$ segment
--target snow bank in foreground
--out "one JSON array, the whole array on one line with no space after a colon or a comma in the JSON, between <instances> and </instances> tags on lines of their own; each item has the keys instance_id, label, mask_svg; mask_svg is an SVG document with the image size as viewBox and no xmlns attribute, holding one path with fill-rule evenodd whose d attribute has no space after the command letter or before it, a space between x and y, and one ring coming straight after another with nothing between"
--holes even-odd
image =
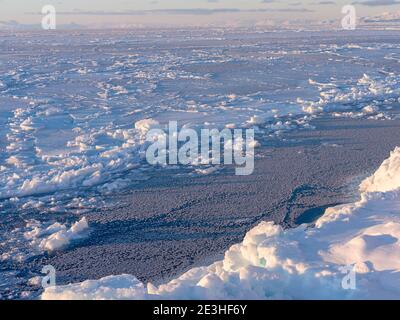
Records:
<instances>
[{"instance_id":1,"label":"snow bank in foreground","mask_svg":"<svg viewBox=\"0 0 400 320\"><path fill-rule=\"evenodd\" d=\"M54 299L79 300L85 300L92 299L90 300L100 299L104 300L121 299L146 299L146 291L144 285L138 280L132 276L120 275L122 276L109 276L96 281L92 280L86 281L79 286L79 290L65 288L61 294L62 296L56 293L56 297L51 294L47 294L45 298L51 299L56 298Z\"/></svg>"},{"instance_id":2,"label":"snow bank in foreground","mask_svg":"<svg viewBox=\"0 0 400 320\"><path fill-rule=\"evenodd\" d=\"M400 153L397 148L392 154L390 158L384 161L378 170L370 177L363 181L360 187L361 192L386 192L395 190L400 187Z\"/></svg>"},{"instance_id":3,"label":"snow bank in foreground","mask_svg":"<svg viewBox=\"0 0 400 320\"><path fill-rule=\"evenodd\" d=\"M302 226L298 228L284 231L281 227L269 222L263 222L248 233L242 243L232 246L225 254L224 259L207 267L195 268L176 279L158 287L148 284L147 288L130 275L112 276L96 281L86 281L82 283L46 289L41 299L152 299L156 298L177 299L351 299L400 299L400 148L397 148L372 177L365 180L361 185L361 198L358 202L328 209L323 217L316 222L315 227ZM344 280L343 267L352 265L356 273L356 290L345 290L341 284Z\"/></svg>"}]
</instances>

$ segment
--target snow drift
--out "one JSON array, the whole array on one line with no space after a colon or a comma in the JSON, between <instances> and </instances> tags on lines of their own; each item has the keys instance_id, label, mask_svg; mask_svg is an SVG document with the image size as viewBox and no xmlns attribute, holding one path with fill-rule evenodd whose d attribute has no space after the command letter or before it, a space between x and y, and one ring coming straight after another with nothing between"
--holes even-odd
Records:
<instances>
[{"instance_id":1,"label":"snow drift","mask_svg":"<svg viewBox=\"0 0 400 320\"><path fill-rule=\"evenodd\" d=\"M86 218L82 217L81 219L75 222L67 223L63 224L59 222L43 222L33 219L25 220L26 225L23 227L18 227L7 234L3 234L5 241L0 241L0 262L7 261L22 263L33 257L41 255L45 253L52 253L56 251L63 250L76 241L86 238L90 233L88 222Z\"/></svg>"},{"instance_id":2,"label":"snow drift","mask_svg":"<svg viewBox=\"0 0 400 320\"><path fill-rule=\"evenodd\" d=\"M358 202L331 208L312 226L303 225L296 229L286 230L270 222L263 222L249 232L245 237L242 243L234 245L225 253L224 259L206 267L194 268L178 278L157 287L150 284L146 286L130 275L112 276L98 280L45 289L41 299L248 299L400 299L400 148L396 148L374 175L362 182L360 189L361 198ZM355 288L348 290L343 285L346 268L355 272Z\"/></svg>"},{"instance_id":3,"label":"snow drift","mask_svg":"<svg viewBox=\"0 0 400 320\"><path fill-rule=\"evenodd\" d=\"M67 246L74 240L80 239L85 236L85 232L89 228L87 220L84 216L82 219L72 224L70 228L67 228L67 226L59 223L55 223L51 225L46 228L42 228L33 224L36 222L31 222L32 230L24 234L25 238L30 241L32 246L36 246L43 251L52 251L60 249Z\"/></svg>"}]
</instances>

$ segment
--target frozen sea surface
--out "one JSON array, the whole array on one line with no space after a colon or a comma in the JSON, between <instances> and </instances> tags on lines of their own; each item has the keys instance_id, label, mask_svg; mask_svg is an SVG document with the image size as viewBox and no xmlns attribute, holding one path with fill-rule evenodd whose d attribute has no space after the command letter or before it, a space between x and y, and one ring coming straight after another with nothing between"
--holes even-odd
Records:
<instances>
[{"instance_id":1,"label":"frozen sea surface","mask_svg":"<svg viewBox=\"0 0 400 320\"><path fill-rule=\"evenodd\" d=\"M151 118L165 126L170 120L178 121L181 126L222 128L233 124L237 127L257 127L259 140L278 139L285 132L292 130L313 130L310 121L326 113L336 117L377 120L395 119L400 90L399 62L400 58L400 42L396 33L385 32L331 33L270 33L209 30L173 31L169 30L125 31L75 31L65 32L0 34L0 211L1 217L0 258L7 263L5 277L17 282L12 264L43 254L49 248L66 249L71 241L75 243L90 235L90 230L73 226L83 218L108 205L116 194L139 187L154 176L154 170L143 161L143 133L134 126L138 121ZM183 171L186 175L196 174L197 168L188 167ZM183 172L172 170L172 174Z\"/></svg>"},{"instance_id":2,"label":"frozen sea surface","mask_svg":"<svg viewBox=\"0 0 400 320\"><path fill-rule=\"evenodd\" d=\"M299 115L330 111L360 111L367 106L367 113L377 114L397 101L400 88L398 71L400 47L395 36L383 35L376 37L361 36L350 38L344 33L333 36L317 35L247 34L216 32L120 32L86 32L21 34L1 37L0 79L1 135L0 199L35 196L79 189L109 190L105 184L126 175L127 171L133 176L142 169L141 154L143 138L133 125L136 121L152 118L165 125L169 120L177 120L180 125L222 127L229 124L240 126L268 124L267 129L274 131L281 129L307 126L307 119L297 119ZM291 116L286 124L278 121L281 116Z\"/></svg>"}]
</instances>

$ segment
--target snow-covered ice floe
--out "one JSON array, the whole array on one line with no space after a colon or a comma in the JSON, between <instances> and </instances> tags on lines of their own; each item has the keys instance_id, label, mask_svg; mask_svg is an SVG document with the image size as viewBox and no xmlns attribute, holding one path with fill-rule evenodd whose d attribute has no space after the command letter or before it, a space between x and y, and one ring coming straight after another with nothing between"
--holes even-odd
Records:
<instances>
[{"instance_id":1,"label":"snow-covered ice floe","mask_svg":"<svg viewBox=\"0 0 400 320\"><path fill-rule=\"evenodd\" d=\"M70 224L70 226L58 222L52 223L42 223L34 219L26 221L25 227L21 228L17 228L11 232L8 242L0 244L4 245L7 244L8 250L3 249L0 255L0 262L6 260L12 260L22 262L26 261L29 258L48 252L50 253L55 251L64 249L67 247L74 241L86 238L89 234L89 226L86 217L82 217L80 220Z\"/></svg>"},{"instance_id":2,"label":"snow-covered ice floe","mask_svg":"<svg viewBox=\"0 0 400 320\"><path fill-rule=\"evenodd\" d=\"M399 299L400 292L400 148L396 148L391 155L372 176L363 181L360 186L360 200L354 203L329 208L321 218L313 225L303 225L295 229L285 230L271 222L263 222L247 233L242 243L234 245L225 253L224 259L206 267L194 268L178 278L157 287L151 284L145 285L131 275L110 276L102 279L46 289L42 295L42 299L245 299ZM348 288L342 285L346 276L343 272L343 267L353 266L355 273L355 288Z\"/></svg>"},{"instance_id":3,"label":"snow-covered ice floe","mask_svg":"<svg viewBox=\"0 0 400 320\"><path fill-rule=\"evenodd\" d=\"M89 228L88 223L85 217L84 217L73 224L68 228L64 225L57 222L51 225L44 229L39 226L33 226L32 230L24 234L26 239L31 240L31 244L37 246L41 249L45 251L53 251L64 247L70 244L71 241L83 238L84 236L84 232Z\"/></svg>"}]
</instances>

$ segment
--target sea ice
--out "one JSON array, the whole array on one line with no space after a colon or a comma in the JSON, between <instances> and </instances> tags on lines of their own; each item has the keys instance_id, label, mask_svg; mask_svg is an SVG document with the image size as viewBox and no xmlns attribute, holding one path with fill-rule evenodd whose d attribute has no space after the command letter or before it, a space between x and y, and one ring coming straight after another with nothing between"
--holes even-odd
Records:
<instances>
[{"instance_id":1,"label":"sea ice","mask_svg":"<svg viewBox=\"0 0 400 320\"><path fill-rule=\"evenodd\" d=\"M324 215L312 226L303 225L295 229L285 230L271 222L263 222L247 233L242 243L234 245L225 253L224 259L206 267L194 268L178 278L159 286L148 284L147 288L139 283L135 277L130 275L112 276L96 281L86 281L81 283L45 289L41 299L156 299L160 298L167 299L398 299L400 292L400 148L396 148L391 155L371 177L363 181L360 187L361 199L353 203L327 209ZM346 275L343 270L350 267L355 273L355 288L348 288L342 284Z\"/></svg>"}]
</instances>

